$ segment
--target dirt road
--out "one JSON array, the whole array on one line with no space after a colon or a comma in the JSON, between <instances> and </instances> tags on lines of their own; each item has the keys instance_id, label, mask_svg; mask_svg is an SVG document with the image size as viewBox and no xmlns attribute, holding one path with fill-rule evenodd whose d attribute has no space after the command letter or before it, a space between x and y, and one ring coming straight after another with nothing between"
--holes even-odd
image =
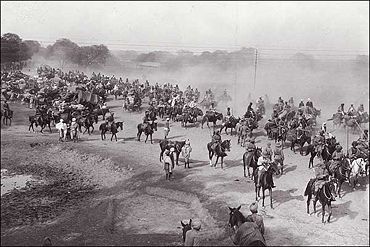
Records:
<instances>
[{"instance_id":1,"label":"dirt road","mask_svg":"<svg viewBox=\"0 0 370 247\"><path fill-rule=\"evenodd\" d=\"M206 144L211 139L211 129L194 127L184 128L178 123L171 123L170 140L190 139L192 147L190 169L185 169L180 158L180 166L176 166L174 172L174 180L166 182L162 165L159 161L159 142L164 136L163 121L160 121L158 130L154 135L154 144L136 141L136 126L141 120L142 114L123 112L121 108L121 100L110 100L107 105L115 112L116 119L125 121L124 130L118 133L118 142L107 140L101 141L97 130L92 136L83 135L80 143L58 143L56 129L53 134L29 133L27 129L28 116L34 112L19 104L10 104L15 113L14 124L10 127L1 127L1 168L26 172L19 167L37 167L38 171L43 170L46 165L52 169L60 168L87 182L90 192L85 195L66 199L66 205L61 203L55 206L61 213L49 217L47 221L37 220L32 223L23 223L16 226L3 225L3 219L1 229L1 245L40 245L44 236L50 236L54 244L63 245L182 245L180 221L191 218L199 218L202 222L203 245L233 245L225 230L229 212L228 207L242 206L241 210L246 216L249 212L249 204L255 200L254 185L250 179L243 177L242 156L244 149L237 145L237 139L223 134L222 139L231 138L231 151L225 159L224 169L210 167L207 155ZM300 156L285 148L285 175L275 177L276 187L273 191L273 199L274 209L270 209L269 196L265 199L266 209L259 204L259 213L263 215L266 228L266 240L268 245L369 245L369 200L368 177L361 179L361 187L354 191L345 183L343 187L345 197L334 202L332 222L325 225L321 223L321 214L306 215L306 199L303 195L306 184L313 175L313 171L307 168L309 156ZM268 141L262 129L263 122L257 132L256 146L264 147ZM343 129L334 132L340 142L345 145L345 137ZM30 168L27 173L34 174L36 170ZM38 164L29 165L32 160L37 160ZM30 147L30 143L39 143L36 147ZM7 211L18 210L8 206ZM322 209L318 202L318 213ZM350 136L351 140L358 136Z\"/></svg>"}]
</instances>

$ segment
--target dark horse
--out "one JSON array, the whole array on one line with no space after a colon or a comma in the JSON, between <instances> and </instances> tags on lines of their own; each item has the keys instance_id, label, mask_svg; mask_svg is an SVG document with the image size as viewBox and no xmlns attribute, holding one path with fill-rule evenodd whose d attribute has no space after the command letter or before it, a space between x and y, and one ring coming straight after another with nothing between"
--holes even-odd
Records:
<instances>
[{"instance_id":1,"label":"dark horse","mask_svg":"<svg viewBox=\"0 0 370 247\"><path fill-rule=\"evenodd\" d=\"M309 161L309 163L308 168L309 168L313 167L313 163L314 159L316 156L320 157L326 162L328 162L330 160L331 156L331 154L327 145L324 145L324 146L321 151L322 152L317 152L315 149L314 145L310 144L307 149L306 155L311 154Z\"/></svg>"},{"instance_id":2,"label":"dark horse","mask_svg":"<svg viewBox=\"0 0 370 247\"><path fill-rule=\"evenodd\" d=\"M295 154L295 145L298 144L300 148L300 154L303 155L303 147L305 143L310 144L311 142L311 137L307 135L305 134L307 133L303 134L301 138L300 139L294 138L293 139L292 141L291 139L291 149Z\"/></svg>"},{"instance_id":3,"label":"dark horse","mask_svg":"<svg viewBox=\"0 0 370 247\"><path fill-rule=\"evenodd\" d=\"M217 144L215 148L213 150L212 146L212 142L211 142L207 144L207 148L209 153L209 157L210 165L215 167L215 169L218 162L219 157L221 157L221 167L223 170L223 160L226 155L227 157L226 151L230 151L231 141L232 140L225 140L222 142ZM216 161L214 165L212 165L212 159L213 155L216 155Z\"/></svg>"},{"instance_id":4,"label":"dark horse","mask_svg":"<svg viewBox=\"0 0 370 247\"><path fill-rule=\"evenodd\" d=\"M184 242L185 242L186 232L192 229L191 228L192 219L191 218L187 224L184 224L181 220L181 224L183 228L182 227L183 235L182 233L183 241Z\"/></svg>"},{"instance_id":5,"label":"dark horse","mask_svg":"<svg viewBox=\"0 0 370 247\"><path fill-rule=\"evenodd\" d=\"M241 207L240 205L238 208L231 208L229 207L230 212L229 215L229 219L228 226L235 231L236 227L240 228L237 230L238 232L240 229L244 229L246 228L241 228L239 227L244 224L245 224L249 227L247 227L247 232L241 234L243 237L240 242L236 243L234 241L236 240L233 240L234 244L236 244L240 246L266 246L265 240L256 223L247 221L247 218L239 211Z\"/></svg>"},{"instance_id":6,"label":"dark horse","mask_svg":"<svg viewBox=\"0 0 370 247\"><path fill-rule=\"evenodd\" d=\"M9 121L9 126L11 126L11 124L13 116L13 111L8 109L6 109L3 113L2 111L3 117L3 124L7 125L8 123L8 119Z\"/></svg>"},{"instance_id":7,"label":"dark horse","mask_svg":"<svg viewBox=\"0 0 370 247\"><path fill-rule=\"evenodd\" d=\"M231 136L233 132L233 128L235 130L237 124L240 120L240 118L230 117L226 122L222 124L222 126L220 130L220 134L225 127L225 131L227 135L228 134L227 129L230 128L231 130Z\"/></svg>"},{"instance_id":8,"label":"dark horse","mask_svg":"<svg viewBox=\"0 0 370 247\"><path fill-rule=\"evenodd\" d=\"M202 129L205 122L207 122L207 124L208 128L209 126L209 122L213 122L213 127L215 127L217 120L221 120L223 119L223 115L222 113L214 112L215 113L210 112L206 112L206 113L203 117L201 125Z\"/></svg>"},{"instance_id":9,"label":"dark horse","mask_svg":"<svg viewBox=\"0 0 370 247\"><path fill-rule=\"evenodd\" d=\"M141 134L144 132L146 136L145 144L147 142L148 138L148 136L150 136L150 140L151 144L153 144L152 139L152 133L153 135L154 131L157 131L157 122L156 124L153 120L149 125L149 123L143 124L144 123L139 123L137 126L138 133L137 134L138 141L140 141Z\"/></svg>"},{"instance_id":10,"label":"dark horse","mask_svg":"<svg viewBox=\"0 0 370 247\"><path fill-rule=\"evenodd\" d=\"M94 125L93 127L94 122L97 123L98 123L98 116L96 115L88 115L87 117L80 119L80 123L79 128L80 126L80 133L81 131L81 127L82 125L85 129L83 133L83 135L87 131L89 135L93 133L94 129ZM90 130L91 127L91 132Z\"/></svg>"},{"instance_id":11,"label":"dark horse","mask_svg":"<svg viewBox=\"0 0 370 247\"><path fill-rule=\"evenodd\" d=\"M246 167L248 171L248 177L251 178L251 174L255 174L254 173L254 172L257 167L257 161L260 156L261 156L262 150L261 148L256 148L253 152L253 154L249 154L248 152L245 152L243 155L244 176L245 178L246 176ZM251 166L252 170L253 168L252 173L250 173L249 169Z\"/></svg>"},{"instance_id":12,"label":"dark horse","mask_svg":"<svg viewBox=\"0 0 370 247\"><path fill-rule=\"evenodd\" d=\"M179 156L181 152L182 148L185 144L185 141L175 141L165 140L161 140L159 144L161 149L160 157L160 162L161 162L163 158L163 154L165 150L169 150L172 148L176 149L175 150L174 152L176 153L176 165L178 165L178 162Z\"/></svg>"},{"instance_id":13,"label":"dark horse","mask_svg":"<svg viewBox=\"0 0 370 247\"><path fill-rule=\"evenodd\" d=\"M337 181L338 183L337 192L336 192L340 199L342 197L340 193L342 184L346 181L349 181L350 171L351 170L350 165L350 161L348 158L344 158L343 160L339 162L339 164L333 168L330 162L334 162L332 161L326 163L326 167L329 172L329 174L333 176Z\"/></svg>"},{"instance_id":14,"label":"dark horse","mask_svg":"<svg viewBox=\"0 0 370 247\"><path fill-rule=\"evenodd\" d=\"M118 132L118 128L121 128L119 129L123 130L123 122L113 122L112 124L108 125L108 124L104 122L99 127L100 132L101 130L101 139L104 140L106 139L106 132L110 131L112 135L111 140L111 142L114 136L116 140L117 142L117 138L116 133Z\"/></svg>"},{"instance_id":15,"label":"dark horse","mask_svg":"<svg viewBox=\"0 0 370 247\"><path fill-rule=\"evenodd\" d=\"M29 123L30 121L29 130L30 131L31 127L34 132L34 129L33 125L35 125L37 128L39 124L41 128L40 132L43 133L44 128L48 125L50 133L52 133L51 126L51 120L49 116L45 114L46 115L43 115L29 116Z\"/></svg>"},{"instance_id":16,"label":"dark horse","mask_svg":"<svg viewBox=\"0 0 370 247\"><path fill-rule=\"evenodd\" d=\"M256 195L256 202L260 197L260 191L262 186L262 205L264 208L265 190L269 189L270 203L270 207L273 208L272 197L272 196L273 174L279 172L276 162L272 162L267 170L260 177L259 182L257 178L258 175L258 171L259 170L255 169L253 176L254 174L255 191Z\"/></svg>"},{"instance_id":17,"label":"dark horse","mask_svg":"<svg viewBox=\"0 0 370 247\"><path fill-rule=\"evenodd\" d=\"M334 199L336 195L336 183L335 179L332 179L324 184L322 188L320 188L313 202L314 209L314 213L316 213L316 204L318 200L319 200L322 206L322 223L325 223L324 219L325 211L325 206L328 206L329 213L327 221L329 223L332 212L331 203L332 199ZM304 196L308 196L307 201L307 214L310 215L309 210L310 203L312 199L312 196L314 192L314 187L315 179L311 179L308 183L305 190L304 195Z\"/></svg>"}]
</instances>

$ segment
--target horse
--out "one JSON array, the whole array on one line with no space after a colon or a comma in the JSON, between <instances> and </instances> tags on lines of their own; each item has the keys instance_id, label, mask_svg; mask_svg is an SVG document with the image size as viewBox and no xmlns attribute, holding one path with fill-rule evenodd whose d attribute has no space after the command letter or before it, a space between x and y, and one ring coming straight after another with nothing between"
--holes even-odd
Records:
<instances>
[{"instance_id":1,"label":"horse","mask_svg":"<svg viewBox=\"0 0 370 247\"><path fill-rule=\"evenodd\" d=\"M265 130L268 137L268 138L273 139L272 134L272 129L277 126L276 125L274 122L267 122L264 127Z\"/></svg>"},{"instance_id":2,"label":"horse","mask_svg":"<svg viewBox=\"0 0 370 247\"><path fill-rule=\"evenodd\" d=\"M179 156L181 152L182 148L185 144L185 141L177 141L165 140L161 140L159 144L161 150L159 158L160 158L160 162L161 162L163 158L163 154L165 150L169 150L172 148L176 149L175 150L174 152L176 153L176 165L178 165L178 162Z\"/></svg>"},{"instance_id":3,"label":"horse","mask_svg":"<svg viewBox=\"0 0 370 247\"><path fill-rule=\"evenodd\" d=\"M257 166L257 161L260 156L261 156L262 150L261 148L256 148L253 152L253 154L252 155L247 152L246 151L243 155L244 176L245 178L246 176L246 167L248 171L248 177L251 178L251 172L250 174L249 168L252 167L252 176Z\"/></svg>"},{"instance_id":4,"label":"horse","mask_svg":"<svg viewBox=\"0 0 370 247\"><path fill-rule=\"evenodd\" d=\"M152 139L152 133L153 135L154 131L157 131L157 122L156 124L153 120L151 124L147 123L139 123L137 126L138 133L137 134L138 141L140 141L141 134L144 132L146 136L145 144L147 141L149 136L150 136L150 140L151 144L153 144Z\"/></svg>"},{"instance_id":5,"label":"horse","mask_svg":"<svg viewBox=\"0 0 370 247\"><path fill-rule=\"evenodd\" d=\"M222 126L220 130L220 134L225 127L225 131L228 136L227 129L230 128L231 130L231 136L233 132L233 129L236 130L236 126L237 124L240 120L240 118L236 118L232 116L227 120L229 121L224 122L222 125Z\"/></svg>"},{"instance_id":6,"label":"horse","mask_svg":"<svg viewBox=\"0 0 370 247\"><path fill-rule=\"evenodd\" d=\"M100 114L103 118L104 121L105 119L105 117L108 112L109 112L111 111L107 108L103 108L101 109L97 109L93 110L93 114L97 114L95 115L100 116Z\"/></svg>"},{"instance_id":7,"label":"horse","mask_svg":"<svg viewBox=\"0 0 370 247\"><path fill-rule=\"evenodd\" d=\"M329 173L329 175L331 175L336 179L337 179L338 184L337 193L340 199L342 197L340 193L342 184L346 181L349 181L350 171L350 160L347 158L345 158L341 161L340 161L338 165L333 169L331 164L330 162L326 163L326 167Z\"/></svg>"},{"instance_id":8,"label":"horse","mask_svg":"<svg viewBox=\"0 0 370 247\"><path fill-rule=\"evenodd\" d=\"M276 162L271 162L271 163L267 170L260 177L258 182L257 176L258 178L258 169L255 169L253 175L254 179L256 198L257 202L260 197L260 191L262 187L262 206L264 207L265 194L265 190L269 189L270 203L270 207L273 208L272 197L273 173L279 173L278 167Z\"/></svg>"},{"instance_id":9,"label":"horse","mask_svg":"<svg viewBox=\"0 0 370 247\"><path fill-rule=\"evenodd\" d=\"M226 151L230 151L231 141L232 140L225 140L222 142L217 144L215 148L213 149L212 147L213 143L211 142L207 144L207 148L209 153L209 159L211 167L214 166L216 169L216 166L218 162L219 157L221 157L221 167L223 170L223 160L226 155L227 157ZM212 159L213 155L216 155L216 161L214 165L212 165Z\"/></svg>"},{"instance_id":10,"label":"horse","mask_svg":"<svg viewBox=\"0 0 370 247\"><path fill-rule=\"evenodd\" d=\"M293 137L291 140L291 149L295 154L295 145L298 144L300 148L300 155L303 155L303 148L305 143L310 144L311 142L311 137L304 133L299 140L297 137Z\"/></svg>"},{"instance_id":11,"label":"horse","mask_svg":"<svg viewBox=\"0 0 370 247\"><path fill-rule=\"evenodd\" d=\"M308 168L309 168L313 167L313 163L314 159L316 156L320 156L325 162L327 162L331 159L331 155L332 155L329 150L328 145L324 145L324 146L320 153L315 150L315 146L313 144L309 144L307 151L305 155L306 156L309 154L311 154L309 161L309 163Z\"/></svg>"},{"instance_id":12,"label":"horse","mask_svg":"<svg viewBox=\"0 0 370 247\"><path fill-rule=\"evenodd\" d=\"M106 132L111 131L112 135L111 140L111 142L114 135L116 139L117 142L117 138L116 133L118 132L118 128L121 128L119 129L123 130L123 122L113 122L113 123L109 125L105 122L100 124L99 129L101 132L101 139L104 140L106 139ZM114 123L115 125L112 128L112 126Z\"/></svg>"},{"instance_id":13,"label":"horse","mask_svg":"<svg viewBox=\"0 0 370 247\"><path fill-rule=\"evenodd\" d=\"M247 218L239 211L241 207L240 205L238 208L234 208L228 207L230 211L229 216L228 226L235 231L235 230L237 226L241 229L246 229L244 228L240 228L240 226L245 224L247 227L245 232L241 234L243 237L239 243L235 243L233 244L238 244L240 246L266 246L265 240L256 223L247 221Z\"/></svg>"},{"instance_id":14,"label":"horse","mask_svg":"<svg viewBox=\"0 0 370 247\"><path fill-rule=\"evenodd\" d=\"M322 223L325 223L324 219L325 211L325 206L328 206L329 214L327 220L328 224L330 222L330 218L332 214L332 211L331 202L336 196L336 181L337 180L333 179L324 184L318 191L316 196L313 202L314 209L314 213L316 213L316 204L319 200L322 206ZM308 196L307 201L307 214L310 215L309 208L313 193L314 193L314 184L316 180L311 178L307 185L304 194L304 196Z\"/></svg>"},{"instance_id":15,"label":"horse","mask_svg":"<svg viewBox=\"0 0 370 247\"><path fill-rule=\"evenodd\" d=\"M11 126L11 124L13 116L13 111L9 109L6 109L3 113L2 111L3 117L3 124L7 125L8 123L8 119L9 121L9 126Z\"/></svg>"},{"instance_id":16,"label":"horse","mask_svg":"<svg viewBox=\"0 0 370 247\"><path fill-rule=\"evenodd\" d=\"M39 124L41 128L40 132L43 133L44 128L48 125L50 133L52 133L51 126L51 119L46 115L37 115L35 116L29 116L29 123L30 121L29 130L30 131L31 127L34 133L34 129L33 124L34 126L34 123L37 128Z\"/></svg>"},{"instance_id":17,"label":"horse","mask_svg":"<svg viewBox=\"0 0 370 247\"><path fill-rule=\"evenodd\" d=\"M363 158L358 158L354 160L353 160L350 165L350 176L349 180L353 182L353 190L355 190L355 188L358 183L358 176L365 171L366 163Z\"/></svg>"},{"instance_id":18,"label":"horse","mask_svg":"<svg viewBox=\"0 0 370 247\"><path fill-rule=\"evenodd\" d=\"M213 127L215 127L217 120L222 120L223 118L223 114L218 112L206 112L206 113L203 117L201 124L202 129L205 122L207 122L207 126L209 127L209 122L213 122Z\"/></svg>"},{"instance_id":19,"label":"horse","mask_svg":"<svg viewBox=\"0 0 370 247\"><path fill-rule=\"evenodd\" d=\"M192 229L191 228L192 219L191 218L187 224L186 224L181 221L182 228L183 234L182 233L183 241L184 242L185 242L186 232Z\"/></svg>"},{"instance_id":20,"label":"horse","mask_svg":"<svg viewBox=\"0 0 370 247\"><path fill-rule=\"evenodd\" d=\"M86 117L82 119L84 120L80 121L80 128L82 125L85 129L83 133L84 134L85 134L87 130L88 132L89 135L93 133L94 129L94 128L93 124L98 122L97 119L97 115L92 115L94 116L89 115ZM90 128L92 128L91 132L90 133ZM81 128L80 131L81 133Z\"/></svg>"}]
</instances>

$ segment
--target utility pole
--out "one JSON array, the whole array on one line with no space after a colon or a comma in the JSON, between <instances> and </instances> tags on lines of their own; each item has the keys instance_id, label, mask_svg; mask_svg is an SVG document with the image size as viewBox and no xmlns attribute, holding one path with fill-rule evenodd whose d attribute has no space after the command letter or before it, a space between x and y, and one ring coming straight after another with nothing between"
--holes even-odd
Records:
<instances>
[{"instance_id":1,"label":"utility pole","mask_svg":"<svg viewBox=\"0 0 370 247\"><path fill-rule=\"evenodd\" d=\"M254 77L254 81L253 92L255 90L256 80L257 65L258 57L258 51L256 48L255 59L255 64Z\"/></svg>"}]
</instances>

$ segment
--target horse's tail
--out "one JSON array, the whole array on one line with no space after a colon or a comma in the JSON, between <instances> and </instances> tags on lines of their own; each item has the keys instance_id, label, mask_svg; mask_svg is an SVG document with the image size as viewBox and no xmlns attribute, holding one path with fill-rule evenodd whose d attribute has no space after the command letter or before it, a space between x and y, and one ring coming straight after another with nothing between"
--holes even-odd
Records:
<instances>
[{"instance_id":1,"label":"horse's tail","mask_svg":"<svg viewBox=\"0 0 370 247\"><path fill-rule=\"evenodd\" d=\"M308 183L305 190L304 195L305 196L307 196L311 194L312 193L311 188L312 190L312 184L314 180L312 178Z\"/></svg>"}]
</instances>

